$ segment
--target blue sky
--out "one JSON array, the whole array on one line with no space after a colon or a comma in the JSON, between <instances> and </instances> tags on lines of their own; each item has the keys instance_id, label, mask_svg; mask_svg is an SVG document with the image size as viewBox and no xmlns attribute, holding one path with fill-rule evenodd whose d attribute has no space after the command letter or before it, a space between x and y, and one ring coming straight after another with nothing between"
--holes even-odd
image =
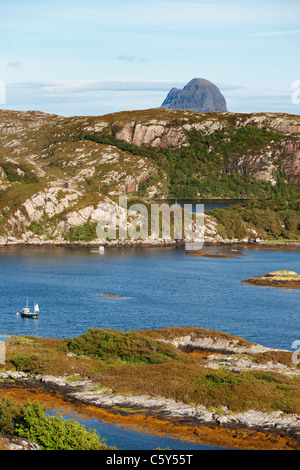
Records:
<instances>
[{"instance_id":1,"label":"blue sky","mask_svg":"<svg viewBox=\"0 0 300 470\"><path fill-rule=\"evenodd\" d=\"M29 110L34 109L64 115L100 115L117 111L159 107L172 86L182 87L194 77L206 78L216 84L224 94L229 112L286 112L299 114L300 105L292 102L293 83L300 79L299 51L300 39L300 0L279 1L275 0L210 0L205 1L189 0L109 0L0 0L0 80L6 84L6 104L0 107L7 109Z\"/></svg>"}]
</instances>

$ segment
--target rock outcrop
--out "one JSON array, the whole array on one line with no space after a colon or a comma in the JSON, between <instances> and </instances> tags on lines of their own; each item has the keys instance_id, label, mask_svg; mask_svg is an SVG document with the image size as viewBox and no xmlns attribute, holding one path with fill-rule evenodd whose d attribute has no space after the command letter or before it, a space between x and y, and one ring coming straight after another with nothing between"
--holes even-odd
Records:
<instances>
[{"instance_id":1,"label":"rock outcrop","mask_svg":"<svg viewBox=\"0 0 300 470\"><path fill-rule=\"evenodd\" d=\"M42 450L40 446L39 445L24 438L18 437L19 436L7 435L0 435L0 444L4 450L19 450L23 451L32 450Z\"/></svg>"},{"instance_id":2,"label":"rock outcrop","mask_svg":"<svg viewBox=\"0 0 300 470\"><path fill-rule=\"evenodd\" d=\"M264 275L259 276L255 276L247 280L241 281L250 284L257 285L275 287L282 288L280 287L289 288L300 288L300 275L293 271L284 270L275 271Z\"/></svg>"},{"instance_id":3,"label":"rock outcrop","mask_svg":"<svg viewBox=\"0 0 300 470\"><path fill-rule=\"evenodd\" d=\"M189 423L195 428L203 426L223 427L235 431L248 430L252 433L261 432L267 434L272 442L277 435L293 438L295 447L299 448L300 415L293 412L285 411L286 402L281 403L283 407L264 412L262 404L257 402L257 409L250 409L245 394L241 403L241 407L239 411L231 409L225 393L226 404L221 402L216 406L212 407L206 403L196 405L177 398L157 394L156 390L146 393L123 393L115 391L103 382L102 374L97 374L92 377L83 377L78 374L78 381L73 374L70 379L67 374L63 376L54 376L50 374L36 374L8 370L0 372L0 382L10 384L15 382L23 386L23 391L28 387L33 388L43 386L47 392L58 391L65 397L73 403L88 405L114 411L119 410L132 416L141 412L153 415L156 419L161 417L171 421L182 422L185 426ZM232 373L237 377L242 377L250 372L260 375L263 382L280 382L281 378L294 380L298 379L300 372L298 365L291 361L291 351L269 348L259 344L249 342L242 338L221 332L190 327L179 328L165 328L158 330L147 330L147 337L173 345L185 354L185 361L190 353L195 359L200 353L201 360L198 364L199 370L206 369L205 377L209 377L214 371ZM213 382L215 386L220 388L229 384L225 382ZM263 389L268 398L267 389ZM195 380L192 373L190 380ZM234 438L239 437L236 432ZM247 380L251 384L249 376ZM144 423L147 428L146 419Z\"/></svg>"},{"instance_id":4,"label":"rock outcrop","mask_svg":"<svg viewBox=\"0 0 300 470\"><path fill-rule=\"evenodd\" d=\"M202 78L194 78L181 90L173 87L160 107L168 109L183 110L189 110L201 113L205 113L215 111L225 111L227 110L225 98L217 87L211 82Z\"/></svg>"},{"instance_id":5,"label":"rock outcrop","mask_svg":"<svg viewBox=\"0 0 300 470\"><path fill-rule=\"evenodd\" d=\"M278 173L292 184L300 184L300 116L272 113L241 114L225 112L202 113L158 108L148 110L123 112L97 117L74 117L68 118L37 112L0 111L0 188L1 194L0 215L1 227L0 244L23 243L62 243L66 240L64 234L72 227L88 223L96 223L106 216L111 217L119 195L137 196L143 187L143 196L149 198L168 198L168 181L167 166L164 166L165 154L159 149L188 147L191 132L205 137L231 130L236 131L251 128L281 133L280 139L258 147L247 148L231 157L228 163L220 170L222 174L246 174L257 180L263 179L275 184ZM225 237L220 236L217 221L210 215L205 220L205 239L210 242L223 242ZM154 240L148 237L146 243L160 243L166 240ZM249 227L249 237L257 238L253 228Z\"/></svg>"}]
</instances>

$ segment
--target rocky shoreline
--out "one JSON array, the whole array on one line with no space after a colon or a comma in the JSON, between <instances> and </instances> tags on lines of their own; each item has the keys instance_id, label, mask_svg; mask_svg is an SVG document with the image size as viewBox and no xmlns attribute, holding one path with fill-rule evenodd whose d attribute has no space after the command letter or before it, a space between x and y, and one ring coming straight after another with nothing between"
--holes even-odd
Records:
<instances>
[{"instance_id":1,"label":"rocky shoreline","mask_svg":"<svg viewBox=\"0 0 300 470\"><path fill-rule=\"evenodd\" d=\"M264 412L253 409L238 412L234 412L220 403L218 407L213 409L202 404L197 406L161 396L145 394L124 394L116 393L101 383L101 378L95 379L75 375L71 377L29 373L8 370L0 372L0 385L1 395L12 392L24 400L31 396L38 400L39 395L53 400L53 408L55 408L55 398L58 394L65 403L80 410L88 409L91 416L97 417L98 413L106 412L111 422L116 424L125 422L128 427L137 425L146 431L155 433L157 429L168 434L182 437L186 440L201 442L233 448L261 448L300 449L300 415L281 411ZM160 340L172 344L180 350L203 351L210 352L206 359L206 368L218 370L222 368L237 374L247 371L259 371L295 377L300 376L300 371L297 365L271 360L258 363L254 356L258 354L286 353L290 352L275 349L225 336L201 335L196 336L187 330L185 334Z\"/></svg>"},{"instance_id":2,"label":"rocky shoreline","mask_svg":"<svg viewBox=\"0 0 300 470\"><path fill-rule=\"evenodd\" d=\"M112 421L118 423L120 416L127 416L130 422L135 425L137 416L141 416L145 426L140 426L147 431L147 423L151 423L151 419L161 421L167 433L173 434L169 427L173 423L180 433L181 426L185 431L189 428L192 433L198 435L201 443L201 434L207 434L208 428L217 441L222 442L222 432L226 437L226 443L231 442L228 436L232 436L231 448L260 448L258 442L252 443L253 433L257 433L256 439L261 441L262 448L277 448L278 441L286 442L283 448L300 450L300 416L295 414L285 414L281 411L268 413L252 410L237 413L233 413L224 406L220 406L218 411L213 411L202 405L195 407L170 399L146 395L134 396L118 395L107 389L96 389L95 384L89 380L69 382L67 377L57 377L46 375L33 375L22 372L9 372L0 374L1 385L0 389L8 389L16 387L26 397L26 390L36 390L40 387L49 395L49 399L56 394L60 395L66 403L83 410L86 405L91 414L91 409L99 409L109 411ZM240 432L244 444L237 438ZM214 443L214 437L210 437L210 442ZM185 440L190 440L187 435Z\"/></svg>"},{"instance_id":3,"label":"rocky shoreline","mask_svg":"<svg viewBox=\"0 0 300 470\"><path fill-rule=\"evenodd\" d=\"M98 248L102 246L106 248L132 248L139 247L143 248L152 247L158 248L159 247L185 247L187 242L185 240L181 240L149 242L150 241L145 242L137 241L101 243L89 242L73 242L63 241L65 242L46 241L33 242L9 241L0 243L0 248L19 247L59 247L82 248ZM222 241L214 240L205 241L203 246L238 246L272 248L293 248L300 249L300 241L274 241L262 240L258 241L254 240L245 241L236 239L232 240L227 239Z\"/></svg>"}]
</instances>

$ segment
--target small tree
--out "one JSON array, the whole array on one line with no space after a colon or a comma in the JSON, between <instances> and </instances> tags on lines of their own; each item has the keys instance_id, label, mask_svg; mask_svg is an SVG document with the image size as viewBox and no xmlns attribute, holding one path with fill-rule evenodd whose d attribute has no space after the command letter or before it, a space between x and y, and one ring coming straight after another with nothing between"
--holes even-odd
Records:
<instances>
[{"instance_id":1,"label":"small tree","mask_svg":"<svg viewBox=\"0 0 300 470\"><path fill-rule=\"evenodd\" d=\"M3 397L0 401L0 434L4 434L13 435L15 430L16 425L23 420L24 412L24 406L18 403L13 399L9 397Z\"/></svg>"},{"instance_id":2,"label":"small tree","mask_svg":"<svg viewBox=\"0 0 300 470\"><path fill-rule=\"evenodd\" d=\"M41 406L37 403L32 404L29 402L26 408L23 418L15 425L15 433L19 436L35 442L44 450L105 450L109 448L107 446L95 431L88 430L75 420L64 420L62 416L48 417Z\"/></svg>"}]
</instances>

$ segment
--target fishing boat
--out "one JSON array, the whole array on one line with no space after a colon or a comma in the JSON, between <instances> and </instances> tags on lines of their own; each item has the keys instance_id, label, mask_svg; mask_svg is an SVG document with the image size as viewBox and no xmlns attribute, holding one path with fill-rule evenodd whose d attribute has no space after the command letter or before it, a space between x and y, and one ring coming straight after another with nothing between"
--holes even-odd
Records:
<instances>
[{"instance_id":1,"label":"fishing boat","mask_svg":"<svg viewBox=\"0 0 300 470\"><path fill-rule=\"evenodd\" d=\"M34 303L34 308L33 313L28 306L28 297L27 300L26 307L23 307L20 312L21 316L25 318L38 318L39 311L39 307L37 303Z\"/></svg>"}]
</instances>

